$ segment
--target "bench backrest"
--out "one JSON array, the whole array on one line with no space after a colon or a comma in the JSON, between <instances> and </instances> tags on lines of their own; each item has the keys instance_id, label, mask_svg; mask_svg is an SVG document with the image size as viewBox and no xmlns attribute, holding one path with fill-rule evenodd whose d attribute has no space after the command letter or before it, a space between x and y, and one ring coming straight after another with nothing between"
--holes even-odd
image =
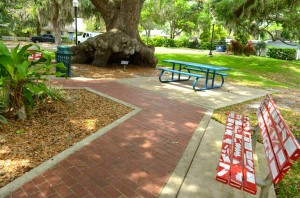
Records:
<instances>
[{"instance_id":1,"label":"bench backrest","mask_svg":"<svg viewBox=\"0 0 300 198\"><path fill-rule=\"evenodd\" d=\"M260 107L257 111L257 116L264 147L268 162L272 179L274 184L278 184L283 178L283 176L290 168L292 164L290 160L297 160L300 155L300 147L298 142L285 122L280 113L277 107L271 97L268 94L265 99L261 103Z\"/></svg>"}]
</instances>

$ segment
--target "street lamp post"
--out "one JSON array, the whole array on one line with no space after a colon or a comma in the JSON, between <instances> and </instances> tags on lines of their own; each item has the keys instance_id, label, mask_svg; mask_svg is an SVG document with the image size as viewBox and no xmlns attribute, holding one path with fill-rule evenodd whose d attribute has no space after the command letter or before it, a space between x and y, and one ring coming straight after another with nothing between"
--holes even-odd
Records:
<instances>
[{"instance_id":1,"label":"street lamp post","mask_svg":"<svg viewBox=\"0 0 300 198\"><path fill-rule=\"evenodd\" d=\"M212 34L211 43L209 55L212 56L212 44L214 37L214 25L216 24L216 20L214 19L213 18L212 25Z\"/></svg>"},{"instance_id":2,"label":"street lamp post","mask_svg":"<svg viewBox=\"0 0 300 198\"><path fill-rule=\"evenodd\" d=\"M76 45L76 47L78 42L77 41L77 12L78 4L78 0L73 0L73 4L75 17L75 39Z\"/></svg>"}]
</instances>

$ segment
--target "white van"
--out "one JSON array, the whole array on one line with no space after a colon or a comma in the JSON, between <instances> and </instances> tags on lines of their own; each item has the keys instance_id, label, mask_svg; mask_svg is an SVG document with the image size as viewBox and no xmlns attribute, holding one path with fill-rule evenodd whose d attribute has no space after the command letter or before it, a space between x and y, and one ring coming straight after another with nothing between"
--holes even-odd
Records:
<instances>
[{"instance_id":1,"label":"white van","mask_svg":"<svg viewBox=\"0 0 300 198\"><path fill-rule=\"evenodd\" d=\"M81 43L85 41L89 38L96 36L100 34L99 32L84 32L81 36L77 36L77 44Z\"/></svg>"}]
</instances>

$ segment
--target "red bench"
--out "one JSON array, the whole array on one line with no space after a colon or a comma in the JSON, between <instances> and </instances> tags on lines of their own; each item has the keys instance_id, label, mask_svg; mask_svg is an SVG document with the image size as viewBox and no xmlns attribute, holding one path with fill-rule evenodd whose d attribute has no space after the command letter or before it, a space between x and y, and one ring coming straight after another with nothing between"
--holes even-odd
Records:
<instances>
[{"instance_id":1,"label":"red bench","mask_svg":"<svg viewBox=\"0 0 300 198\"><path fill-rule=\"evenodd\" d=\"M283 179L283 175L290 169L292 160L295 161L300 157L300 148L299 144L285 122L271 97L268 94L265 99L261 102L259 109L257 111L258 125L253 136L250 125L250 119L230 112L227 121L222 146L220 159L218 163L216 180L229 185L238 189L241 189L252 194L256 194L257 190L256 186L261 187L260 197L268 197L270 187L272 183L277 184ZM253 155L256 144L258 131L260 131L269 167L270 172L265 179L256 178Z\"/></svg>"},{"instance_id":2,"label":"red bench","mask_svg":"<svg viewBox=\"0 0 300 198\"><path fill-rule=\"evenodd\" d=\"M41 58L42 58L43 55L42 52L33 52L32 54L28 56L28 59L32 61L37 61ZM32 52L30 50L27 51Z\"/></svg>"}]
</instances>

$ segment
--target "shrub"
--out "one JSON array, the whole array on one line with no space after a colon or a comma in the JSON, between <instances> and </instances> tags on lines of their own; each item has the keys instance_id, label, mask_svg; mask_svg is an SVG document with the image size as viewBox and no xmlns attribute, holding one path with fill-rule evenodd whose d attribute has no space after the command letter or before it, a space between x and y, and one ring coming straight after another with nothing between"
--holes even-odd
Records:
<instances>
[{"instance_id":1,"label":"shrub","mask_svg":"<svg viewBox=\"0 0 300 198\"><path fill-rule=\"evenodd\" d=\"M199 49L206 50L210 50L211 46L211 42L201 42L200 45ZM212 46L212 50L214 50L216 48L216 44L213 42Z\"/></svg>"},{"instance_id":2,"label":"shrub","mask_svg":"<svg viewBox=\"0 0 300 198\"><path fill-rule=\"evenodd\" d=\"M236 55L241 55L243 51L243 46L238 42L240 41L235 40L231 40L231 44L232 52Z\"/></svg>"},{"instance_id":3,"label":"shrub","mask_svg":"<svg viewBox=\"0 0 300 198\"><path fill-rule=\"evenodd\" d=\"M157 36L153 38L153 42L155 47L160 47L164 46L166 38L158 36Z\"/></svg>"},{"instance_id":4,"label":"shrub","mask_svg":"<svg viewBox=\"0 0 300 198\"><path fill-rule=\"evenodd\" d=\"M197 38L192 38L188 40L188 46L186 47L191 48L195 48L193 49L198 48L199 48L199 42Z\"/></svg>"},{"instance_id":5,"label":"shrub","mask_svg":"<svg viewBox=\"0 0 300 198\"><path fill-rule=\"evenodd\" d=\"M175 46L178 47L188 47L189 41L188 39L178 39L174 40L175 42Z\"/></svg>"},{"instance_id":6,"label":"shrub","mask_svg":"<svg viewBox=\"0 0 300 198\"><path fill-rule=\"evenodd\" d=\"M248 41L247 45L243 47L243 53L247 56L249 56L255 54L256 51L254 46L252 42L253 41Z\"/></svg>"},{"instance_id":7,"label":"shrub","mask_svg":"<svg viewBox=\"0 0 300 198\"><path fill-rule=\"evenodd\" d=\"M164 46L167 47L176 47L175 42L175 40L174 39L170 39L169 38L165 39L165 41Z\"/></svg>"},{"instance_id":8,"label":"shrub","mask_svg":"<svg viewBox=\"0 0 300 198\"><path fill-rule=\"evenodd\" d=\"M33 51L27 51L33 44L23 46L20 50L19 45L9 51L5 44L2 42L0 42L0 88L4 90L2 91L9 96L6 102L7 102L8 106L12 108L14 114L18 116L18 118L22 120L26 118L26 110L30 107L34 107L34 99L35 95L45 93L51 97L51 94L48 90L44 82L42 82L47 80L42 77L43 74L49 74L52 67L58 67L59 69L66 70L65 66L61 63L51 65L51 56L46 52L40 50L39 46L35 45L38 49ZM36 52L40 52L44 55L38 60L30 60L29 56Z\"/></svg>"},{"instance_id":9,"label":"shrub","mask_svg":"<svg viewBox=\"0 0 300 198\"><path fill-rule=\"evenodd\" d=\"M296 56L297 50L293 48L283 48L269 47L267 53L267 57L268 55L271 59L272 58L287 60L295 60L296 58Z\"/></svg>"}]
</instances>

